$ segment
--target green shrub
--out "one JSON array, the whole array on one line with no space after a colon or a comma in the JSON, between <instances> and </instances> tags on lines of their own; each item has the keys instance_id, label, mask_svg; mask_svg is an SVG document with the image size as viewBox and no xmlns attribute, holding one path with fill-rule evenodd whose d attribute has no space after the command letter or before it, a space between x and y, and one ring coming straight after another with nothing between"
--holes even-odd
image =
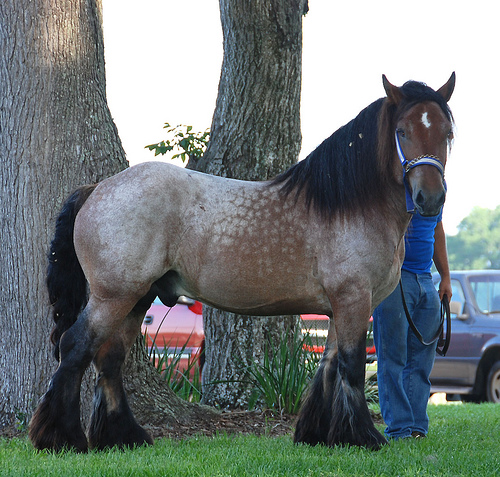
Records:
<instances>
[{"instance_id":1,"label":"green shrub","mask_svg":"<svg viewBox=\"0 0 500 477\"><path fill-rule=\"evenodd\" d=\"M199 364L199 355L194 357L190 356L187 363L187 367L183 368L180 367L182 356L185 355L186 344L180 348L170 348L168 343L164 343L163 348L159 348L156 343L156 336L154 336L152 347L147 350L148 358L153 364L162 377L176 394L183 399L193 402L199 402L202 394L201 387L201 380ZM146 337L144 337L144 342L146 347Z\"/></svg>"},{"instance_id":2,"label":"green shrub","mask_svg":"<svg viewBox=\"0 0 500 477\"><path fill-rule=\"evenodd\" d=\"M284 332L277 347L268 342L265 347L263 360L262 364L254 363L246 369L248 375L254 388L249 403L249 409L255 408L258 403L263 403L267 408L272 409L280 413L298 414L303 396L318 367L321 356L313 349L318 345L317 338L312 336L308 333L302 334L301 329L296 329L292 339ZM153 339L153 345L148 351L148 358L154 363L155 367L176 394L183 399L193 402L200 402L202 394L201 375L199 368L199 357L189 358L186 369L180 367L180 360L185 351L186 345L181 348L169 348L168 343L164 343L163 349L156 345L156 335ZM365 381L365 394L367 401L372 407L377 408L378 404L378 391L375 374Z\"/></svg>"},{"instance_id":3,"label":"green shrub","mask_svg":"<svg viewBox=\"0 0 500 477\"><path fill-rule=\"evenodd\" d=\"M297 328L290 343L285 332L277 347L268 342L265 348L263 363L254 363L247 369L255 388L248 406L253 409L257 402L263 402L265 406L276 411L291 414L297 414L304 394L318 367L321 357L314 349L313 342L314 338L309 333L303 334ZM376 407L378 403L378 392L375 374L365 381L365 393L368 403Z\"/></svg>"},{"instance_id":4,"label":"green shrub","mask_svg":"<svg viewBox=\"0 0 500 477\"><path fill-rule=\"evenodd\" d=\"M268 342L265 347L263 363L254 363L248 369L255 389L249 404L251 409L259 401L263 401L266 406L281 413L296 414L299 410L302 397L318 365L320 358L312 349L312 342L309 334L302 335L300 329L296 330L291 341L284 333L277 348Z\"/></svg>"}]
</instances>

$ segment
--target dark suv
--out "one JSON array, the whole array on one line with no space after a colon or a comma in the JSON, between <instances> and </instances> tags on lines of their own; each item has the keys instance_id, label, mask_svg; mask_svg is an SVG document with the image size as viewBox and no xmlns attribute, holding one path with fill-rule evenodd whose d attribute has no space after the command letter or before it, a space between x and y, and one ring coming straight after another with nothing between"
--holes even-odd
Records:
<instances>
[{"instance_id":1,"label":"dark suv","mask_svg":"<svg viewBox=\"0 0 500 477\"><path fill-rule=\"evenodd\" d=\"M452 332L449 350L445 357L437 356L430 378L433 392L445 392L449 400L457 396L464 401L487 401L500 403L500 270L481 270L479 271L451 271L452 289L453 293L451 306L452 312ZM435 274L434 279L436 287L439 283L439 275Z\"/></svg>"}]
</instances>

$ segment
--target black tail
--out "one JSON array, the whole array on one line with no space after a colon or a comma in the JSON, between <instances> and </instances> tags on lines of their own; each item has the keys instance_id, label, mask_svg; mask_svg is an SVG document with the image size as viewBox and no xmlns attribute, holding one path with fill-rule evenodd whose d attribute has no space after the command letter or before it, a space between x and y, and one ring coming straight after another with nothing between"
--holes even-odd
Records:
<instances>
[{"instance_id":1,"label":"black tail","mask_svg":"<svg viewBox=\"0 0 500 477\"><path fill-rule=\"evenodd\" d=\"M87 300L86 281L84 274L75 252L73 234L75 219L79 211L96 186L91 185L81 187L74 191L64 204L56 222L54 239L52 240L48 258L47 283L50 301L53 307L53 317L55 325L51 333L51 341L55 347L54 352L55 357L59 361L59 344L62 334L73 325Z\"/></svg>"}]
</instances>

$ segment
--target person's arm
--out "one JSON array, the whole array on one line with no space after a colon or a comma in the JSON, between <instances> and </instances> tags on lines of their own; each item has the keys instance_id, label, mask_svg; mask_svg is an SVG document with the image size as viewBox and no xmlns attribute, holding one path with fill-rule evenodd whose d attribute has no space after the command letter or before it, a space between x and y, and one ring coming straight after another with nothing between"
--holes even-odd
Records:
<instances>
[{"instance_id":1,"label":"person's arm","mask_svg":"<svg viewBox=\"0 0 500 477\"><path fill-rule=\"evenodd\" d=\"M449 301L451 301L452 293L450 274L448 260L446 245L446 239L442 221L437 223L434 234L434 240L435 238L433 260L441 279L438 292L441 300L444 295L447 295Z\"/></svg>"}]
</instances>

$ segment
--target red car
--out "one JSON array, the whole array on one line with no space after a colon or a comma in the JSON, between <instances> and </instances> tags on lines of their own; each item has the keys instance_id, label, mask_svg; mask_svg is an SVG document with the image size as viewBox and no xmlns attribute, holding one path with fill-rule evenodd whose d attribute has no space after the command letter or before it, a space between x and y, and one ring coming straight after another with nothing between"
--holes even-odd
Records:
<instances>
[{"instance_id":1,"label":"red car","mask_svg":"<svg viewBox=\"0 0 500 477\"><path fill-rule=\"evenodd\" d=\"M319 353L323 353L325 345L324 347L329 327L329 317L325 315L309 314L305 314L301 315L302 321L302 327L303 333L308 332L313 340L313 351ZM375 347L373 343L373 337L371 327L372 319L374 318L370 317L370 327L367 338L366 352L368 357L373 357L375 354Z\"/></svg>"},{"instance_id":2,"label":"red car","mask_svg":"<svg viewBox=\"0 0 500 477\"><path fill-rule=\"evenodd\" d=\"M157 297L146 314L141 330L146 339L146 347L152 351L152 358L157 359L166 352L168 359L178 359L178 367L181 371L188 369L194 360L199 359L199 369L203 366L204 335L201 303L186 297L180 297L177 304L171 308L164 305Z\"/></svg>"}]
</instances>

